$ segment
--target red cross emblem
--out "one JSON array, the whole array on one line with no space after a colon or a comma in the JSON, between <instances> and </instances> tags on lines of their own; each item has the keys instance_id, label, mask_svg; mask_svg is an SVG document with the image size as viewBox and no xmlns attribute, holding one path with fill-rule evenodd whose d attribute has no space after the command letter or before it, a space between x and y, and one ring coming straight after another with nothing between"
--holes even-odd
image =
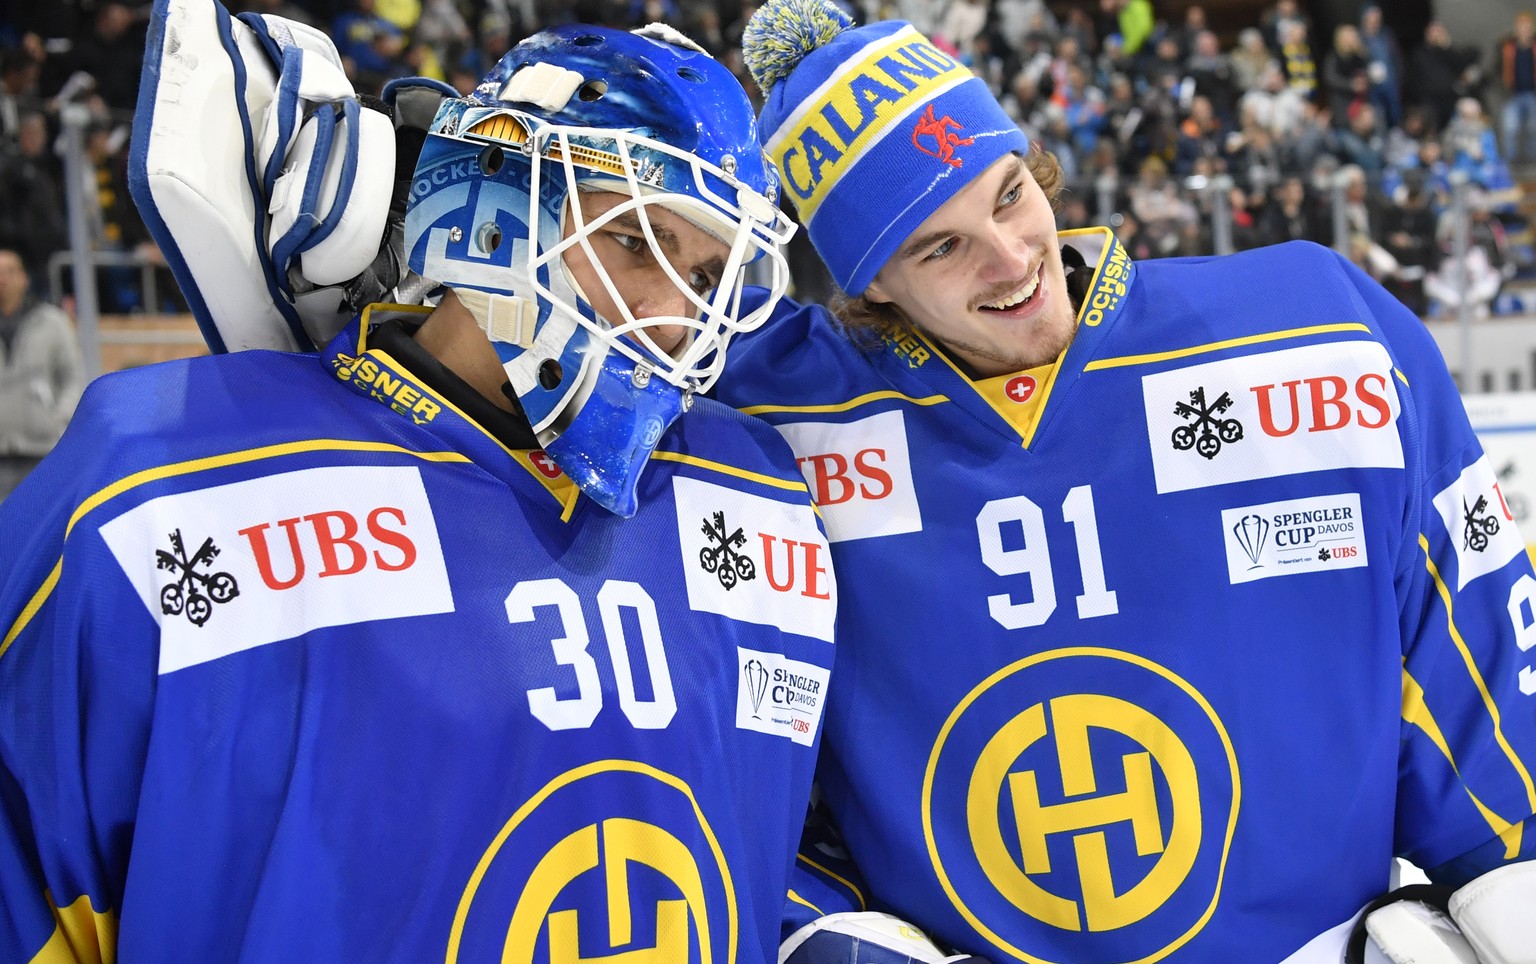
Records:
<instances>
[{"instance_id":1,"label":"red cross emblem","mask_svg":"<svg viewBox=\"0 0 1536 964\"><path fill-rule=\"evenodd\" d=\"M1037 380L1031 375L1018 375L1008 380L1004 389L1006 396L1016 403L1024 403L1030 400L1037 389Z\"/></svg>"},{"instance_id":2,"label":"red cross emblem","mask_svg":"<svg viewBox=\"0 0 1536 964\"><path fill-rule=\"evenodd\" d=\"M963 129L960 124L947 115L941 118L934 117L934 105L930 103L923 116L918 119L912 130L912 143L920 151L938 158L945 163L957 168L962 167L962 159L954 156L955 147L973 144L974 138L962 138L948 129L950 128ZM934 145L932 149L924 145L923 138L929 138Z\"/></svg>"},{"instance_id":3,"label":"red cross emblem","mask_svg":"<svg viewBox=\"0 0 1536 964\"><path fill-rule=\"evenodd\" d=\"M539 472L547 478L553 480L560 478L562 472L558 465L543 450L534 450L529 457L532 464Z\"/></svg>"}]
</instances>

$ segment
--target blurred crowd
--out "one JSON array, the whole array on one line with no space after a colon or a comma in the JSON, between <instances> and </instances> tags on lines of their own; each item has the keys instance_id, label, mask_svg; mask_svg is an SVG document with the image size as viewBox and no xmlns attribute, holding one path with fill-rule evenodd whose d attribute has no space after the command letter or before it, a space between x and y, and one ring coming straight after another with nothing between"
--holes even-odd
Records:
<instances>
[{"instance_id":1,"label":"blurred crowd","mask_svg":"<svg viewBox=\"0 0 1536 964\"><path fill-rule=\"evenodd\" d=\"M1536 24L1522 13L1493 50L1459 45L1439 19L1417 37L1397 37L1374 4L1322 37L1298 0L1277 0L1232 37L1208 29L1205 8L1187 4L1171 19L1151 0L837 0L855 20L906 18L985 79L1031 138L1059 157L1071 185L1059 217L1063 229L1109 223L1138 258L1214 253L1302 237L1341 248L1423 316L1456 312L1463 297L1481 315L1518 306L1498 296L1508 278L1534 267L1515 174L1536 170ZM67 103L89 108L81 191L89 207L87 230L96 250L155 255L127 195L124 163L150 6L86 0L2 0L0 32L0 247L18 252L38 292L57 298L47 271L50 255L68 246L58 112ZM238 0L227 5L301 20L331 32L360 91L375 91L390 77L427 74L466 92L511 43L542 26L573 20L629 27L660 19L675 24L736 70L751 91L751 80L740 66L740 34L756 4L732 0ZM149 310L135 269L104 271L98 293L105 312ZM794 261L799 296L813 300L829 293L825 274L803 241ZM1466 206L1466 258L1453 260L1453 197Z\"/></svg>"}]
</instances>

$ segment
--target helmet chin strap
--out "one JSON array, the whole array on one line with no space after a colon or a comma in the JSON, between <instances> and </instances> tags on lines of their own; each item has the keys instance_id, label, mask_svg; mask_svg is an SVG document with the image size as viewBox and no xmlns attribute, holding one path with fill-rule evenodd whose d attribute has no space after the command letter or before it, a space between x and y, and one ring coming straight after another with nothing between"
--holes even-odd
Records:
<instances>
[{"instance_id":1,"label":"helmet chin strap","mask_svg":"<svg viewBox=\"0 0 1536 964\"><path fill-rule=\"evenodd\" d=\"M465 287L452 289L459 300L471 314L479 327L492 341L515 345L526 350L533 347L540 306L535 299L514 295L495 293Z\"/></svg>"}]
</instances>

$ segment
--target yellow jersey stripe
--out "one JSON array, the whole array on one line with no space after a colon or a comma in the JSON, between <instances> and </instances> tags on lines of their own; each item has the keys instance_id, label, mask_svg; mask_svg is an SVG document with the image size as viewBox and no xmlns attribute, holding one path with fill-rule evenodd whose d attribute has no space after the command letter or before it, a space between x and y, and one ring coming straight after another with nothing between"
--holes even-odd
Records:
<instances>
[{"instance_id":1,"label":"yellow jersey stripe","mask_svg":"<svg viewBox=\"0 0 1536 964\"><path fill-rule=\"evenodd\" d=\"M1518 774L1525 788L1529 805L1536 810L1536 788L1528 771L1503 734L1500 713L1472 656L1455 623L1452 594L1429 553L1429 545L1426 536L1419 534L1419 544L1425 555L1425 565L1445 605L1448 631L1462 659L1468 674L1478 691L1493 725L1495 740Z\"/></svg>"},{"instance_id":2,"label":"yellow jersey stripe","mask_svg":"<svg viewBox=\"0 0 1536 964\"><path fill-rule=\"evenodd\" d=\"M797 853L797 859L819 872L844 885L857 898L860 911L867 909L867 901L859 888L846 879L803 855Z\"/></svg>"},{"instance_id":3,"label":"yellow jersey stripe","mask_svg":"<svg viewBox=\"0 0 1536 964\"><path fill-rule=\"evenodd\" d=\"M776 413L803 413L807 414L845 412L877 401L888 400L898 400L921 406L930 406L950 402L949 398L941 394L918 398L891 390L881 390L856 397L846 402L822 405L797 406L761 405L746 407L739 410L745 415L758 415Z\"/></svg>"},{"instance_id":4,"label":"yellow jersey stripe","mask_svg":"<svg viewBox=\"0 0 1536 964\"><path fill-rule=\"evenodd\" d=\"M1369 333L1370 329L1362 323L1341 323L1300 328L1229 339L1172 351L1100 359L1089 363L1084 368L1085 372L1160 362L1249 345L1328 334L1347 332Z\"/></svg>"},{"instance_id":5,"label":"yellow jersey stripe","mask_svg":"<svg viewBox=\"0 0 1536 964\"><path fill-rule=\"evenodd\" d=\"M1443 733L1426 704L1422 687L1404 668L1403 674L1403 700L1402 719L1421 730L1441 752L1455 773L1460 777L1460 771ZM1463 782L1463 789L1493 831L1506 844L1505 859L1512 859L1519 854L1523 833L1523 825L1519 823L1511 824L1489 808Z\"/></svg>"},{"instance_id":6,"label":"yellow jersey stripe","mask_svg":"<svg viewBox=\"0 0 1536 964\"><path fill-rule=\"evenodd\" d=\"M690 465L789 491L809 491L803 480L786 480L694 456L667 451L654 451L650 458Z\"/></svg>"}]
</instances>

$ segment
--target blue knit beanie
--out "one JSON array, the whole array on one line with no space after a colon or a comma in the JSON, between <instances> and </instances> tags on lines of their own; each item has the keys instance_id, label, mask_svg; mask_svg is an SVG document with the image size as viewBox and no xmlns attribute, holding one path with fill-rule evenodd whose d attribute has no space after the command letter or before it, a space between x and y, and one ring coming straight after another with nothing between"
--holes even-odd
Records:
<instances>
[{"instance_id":1,"label":"blue knit beanie","mask_svg":"<svg viewBox=\"0 0 1536 964\"><path fill-rule=\"evenodd\" d=\"M768 0L752 17L742 38L746 64L766 98L758 130L811 239L839 286L852 295L860 295L896 250L927 217L1001 156L1028 151L1028 139L997 102L985 83L905 21L885 21L858 28L829 0Z\"/></svg>"}]
</instances>

